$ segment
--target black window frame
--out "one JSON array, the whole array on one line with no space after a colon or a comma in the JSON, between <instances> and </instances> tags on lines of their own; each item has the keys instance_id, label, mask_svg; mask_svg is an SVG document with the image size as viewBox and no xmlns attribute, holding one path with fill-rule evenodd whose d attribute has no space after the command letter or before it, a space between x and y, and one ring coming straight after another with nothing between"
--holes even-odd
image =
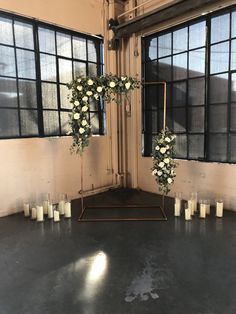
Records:
<instances>
[{"instance_id":1,"label":"black window frame","mask_svg":"<svg viewBox=\"0 0 236 314\"><path fill-rule=\"evenodd\" d=\"M236 31L232 38L232 16L233 12L236 12L236 7L235 5L189 20L176 26L171 27L159 32L146 36L142 38L142 79L145 84L152 80L146 79L147 65L158 60L158 37L170 33L172 34L172 41L171 54L161 58L166 58L171 57L171 78L170 82L171 88L171 93L166 96L170 98L169 104L167 106L167 111L170 110L171 121L172 125L168 125L173 131L173 111L172 96L173 91L172 86L177 81L173 80L173 56L184 52L173 54L173 31L187 27L188 31L188 46L185 52L189 55L190 50L197 50L201 48L205 48L205 74L201 78L205 77L205 102L203 106L204 108L204 129L203 133L198 133L204 135L204 148L203 157L193 158L189 157L189 134L199 135L198 134L189 132L188 119L190 108L194 108L197 106L189 106L188 103L189 90L188 85L190 79L189 76L189 56L187 58L187 77L181 81L187 82L186 97L186 101L185 105L186 109L186 132L182 133L187 136L187 152L186 157L176 157L178 159L204 161L205 162L236 163L236 158L231 159L231 147L230 142L232 134L236 136L236 132L231 129L230 115L232 103L236 106L236 99L233 103L231 100L231 91L232 93L231 78L234 73L236 77L236 69L231 69L231 50L233 39L236 43ZM210 132L210 126L209 122L210 116L210 106L214 105L210 103L210 76L225 74L228 74L228 82L227 103L223 103L227 105L227 132ZM162 127L160 124L160 120L157 116L157 124L159 120L159 125L156 126L157 132L147 132L146 126L148 121L147 114L147 97L145 96L150 85L144 85L142 92L142 128L143 146L142 155L145 157L150 157L153 148L151 146L153 137L159 132ZM229 54L227 71L212 73L210 72L211 56L210 57L211 47L225 42L229 43ZM220 16L229 13L229 35L227 39L222 40L211 43L211 24L212 18ZM205 46L189 49L189 27L204 20L206 23L206 41ZM216 158L210 158L210 137L212 134L227 135L227 152L225 160L220 160ZM152 38L157 38L156 46L157 46L156 58L147 60L146 45ZM161 80L156 76L153 81ZM178 136L181 132L177 132ZM193 80L198 78L194 77ZM167 80L167 86L169 84Z\"/></svg>"},{"instance_id":2,"label":"black window frame","mask_svg":"<svg viewBox=\"0 0 236 314\"><path fill-rule=\"evenodd\" d=\"M18 122L18 129L19 135L9 136L3 136L0 132L0 140L6 139L36 138L62 136L68 136L65 131L62 130L62 123L61 118L63 113L70 113L72 109L62 107L60 93L60 86L67 84L60 82L59 69L59 60L67 60L71 61L72 67L72 78L75 79L74 66L74 62L80 62L85 64L86 68L86 75L89 75L89 65L93 65L97 71L95 75L102 75L104 67L103 52L103 39L101 35L90 35L79 32L53 24L47 23L36 19L30 18L7 12L0 11L0 18L11 19L13 43L11 44L0 43L0 47L9 47L14 49L15 69L15 77L3 75L0 75L0 78L9 80L13 79L16 81L17 101L17 106L15 107L0 105L0 110L17 110ZM35 73L35 79L25 78L18 77L17 58L16 52L18 48L23 51L31 51L34 53ZM19 97L19 80L26 81L34 81L36 85L36 96L37 102L36 107L33 108L21 107ZM16 46L14 24L16 22L29 24L32 28L33 32L33 49ZM41 79L40 53L41 54L54 56L56 61L56 80L52 82ZM21 115L23 110L34 110L37 114L37 120L38 134L22 134ZM92 115L97 116L98 128L93 130L93 124L92 127L92 131L93 135L105 135L105 109L103 101L97 101L95 109L90 109L89 114L89 120ZM41 52L39 45L39 28L53 31L55 38L55 53ZM43 108L42 83L51 83L55 85L57 98L56 108ZM44 127L43 114L48 111L57 112L59 130L57 132L52 134L46 134ZM71 57L66 57L57 53L57 42L56 37L58 33L70 36L71 42ZM86 40L86 59L78 59L73 54L73 37ZM97 60L95 61L88 59L88 42L92 41L96 50Z\"/></svg>"}]
</instances>

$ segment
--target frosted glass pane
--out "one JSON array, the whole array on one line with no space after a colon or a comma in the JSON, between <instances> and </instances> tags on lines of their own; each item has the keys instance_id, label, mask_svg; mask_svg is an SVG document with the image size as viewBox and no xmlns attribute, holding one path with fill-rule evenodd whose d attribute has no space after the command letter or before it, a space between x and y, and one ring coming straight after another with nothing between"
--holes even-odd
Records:
<instances>
[{"instance_id":1,"label":"frosted glass pane","mask_svg":"<svg viewBox=\"0 0 236 314\"><path fill-rule=\"evenodd\" d=\"M230 16L229 14L225 14L215 17L214 16L211 20L211 43L213 43L225 40L229 38L229 30L230 20Z\"/></svg>"},{"instance_id":2,"label":"frosted glass pane","mask_svg":"<svg viewBox=\"0 0 236 314\"><path fill-rule=\"evenodd\" d=\"M187 156L187 139L186 135L177 135L176 140L176 156L180 158L186 158Z\"/></svg>"},{"instance_id":3,"label":"frosted glass pane","mask_svg":"<svg viewBox=\"0 0 236 314\"><path fill-rule=\"evenodd\" d=\"M38 32L39 36L39 48L41 52L52 53L50 54L55 54L55 32L51 30L43 28L39 28Z\"/></svg>"},{"instance_id":4,"label":"frosted glass pane","mask_svg":"<svg viewBox=\"0 0 236 314\"><path fill-rule=\"evenodd\" d=\"M86 63L80 62L75 62L73 63L74 69L74 76L75 78L79 76L86 76Z\"/></svg>"},{"instance_id":5,"label":"frosted glass pane","mask_svg":"<svg viewBox=\"0 0 236 314\"><path fill-rule=\"evenodd\" d=\"M14 77L16 76L15 57L14 48L7 47L3 46L0 46L0 75L6 76L10 76Z\"/></svg>"},{"instance_id":6,"label":"frosted glass pane","mask_svg":"<svg viewBox=\"0 0 236 314\"><path fill-rule=\"evenodd\" d=\"M210 120L210 132L227 132L227 109L227 105L211 105L210 108L209 116Z\"/></svg>"},{"instance_id":7,"label":"frosted glass pane","mask_svg":"<svg viewBox=\"0 0 236 314\"><path fill-rule=\"evenodd\" d=\"M210 135L209 142L209 160L214 161L226 161L227 157L227 135L215 134L217 135Z\"/></svg>"},{"instance_id":8,"label":"frosted glass pane","mask_svg":"<svg viewBox=\"0 0 236 314\"><path fill-rule=\"evenodd\" d=\"M16 107L18 106L17 101L17 94L16 79L4 78L1 77L0 80L0 106L9 107Z\"/></svg>"},{"instance_id":9,"label":"frosted glass pane","mask_svg":"<svg viewBox=\"0 0 236 314\"><path fill-rule=\"evenodd\" d=\"M63 83L68 83L72 81L72 61L63 59L59 59L59 74L60 82Z\"/></svg>"},{"instance_id":10,"label":"frosted glass pane","mask_svg":"<svg viewBox=\"0 0 236 314\"><path fill-rule=\"evenodd\" d=\"M97 56L97 48L96 50L97 46L96 48L97 44L94 41L90 40L87 41L88 49L88 61L97 62L98 57Z\"/></svg>"},{"instance_id":11,"label":"frosted glass pane","mask_svg":"<svg viewBox=\"0 0 236 314\"><path fill-rule=\"evenodd\" d=\"M210 78L210 103L222 103L227 102L228 98L228 74L220 74L222 75L218 75L212 76Z\"/></svg>"},{"instance_id":12,"label":"frosted glass pane","mask_svg":"<svg viewBox=\"0 0 236 314\"><path fill-rule=\"evenodd\" d=\"M97 76L97 65L92 63L88 63L88 75L91 76Z\"/></svg>"},{"instance_id":13,"label":"frosted glass pane","mask_svg":"<svg viewBox=\"0 0 236 314\"><path fill-rule=\"evenodd\" d=\"M99 120L98 113L90 113L90 118L91 126L92 126L91 130L93 134L99 134Z\"/></svg>"},{"instance_id":14,"label":"frosted glass pane","mask_svg":"<svg viewBox=\"0 0 236 314\"><path fill-rule=\"evenodd\" d=\"M190 77L203 76L205 75L205 49L203 48L204 49L199 49L192 51L189 52L189 75Z\"/></svg>"},{"instance_id":15,"label":"frosted glass pane","mask_svg":"<svg viewBox=\"0 0 236 314\"><path fill-rule=\"evenodd\" d=\"M57 87L55 84L47 83L42 83L41 87L42 89L42 104L44 109L56 109L58 108L57 101Z\"/></svg>"},{"instance_id":16,"label":"frosted glass pane","mask_svg":"<svg viewBox=\"0 0 236 314\"><path fill-rule=\"evenodd\" d=\"M187 27L186 27L173 32L173 53L179 53L187 50L188 38L188 32Z\"/></svg>"},{"instance_id":17,"label":"frosted glass pane","mask_svg":"<svg viewBox=\"0 0 236 314\"><path fill-rule=\"evenodd\" d=\"M86 60L87 56L86 49L86 39L77 37L73 37L73 58L84 60Z\"/></svg>"},{"instance_id":18,"label":"frosted glass pane","mask_svg":"<svg viewBox=\"0 0 236 314\"><path fill-rule=\"evenodd\" d=\"M71 36L66 34L60 33L57 32L56 36L57 44L57 54L63 56L71 58L72 57L71 40Z\"/></svg>"},{"instance_id":19,"label":"frosted glass pane","mask_svg":"<svg viewBox=\"0 0 236 314\"><path fill-rule=\"evenodd\" d=\"M203 46L205 46L206 36L206 22L204 21L194 24L189 26L189 49L192 49L197 48Z\"/></svg>"},{"instance_id":20,"label":"frosted glass pane","mask_svg":"<svg viewBox=\"0 0 236 314\"><path fill-rule=\"evenodd\" d=\"M19 129L18 114L18 110L12 109L0 109L0 138L9 137L18 137L19 135Z\"/></svg>"},{"instance_id":21,"label":"frosted glass pane","mask_svg":"<svg viewBox=\"0 0 236 314\"><path fill-rule=\"evenodd\" d=\"M36 82L34 81L19 80L19 96L20 106L26 108L37 108L37 103L36 86Z\"/></svg>"},{"instance_id":22,"label":"frosted glass pane","mask_svg":"<svg viewBox=\"0 0 236 314\"><path fill-rule=\"evenodd\" d=\"M21 129L21 134L24 136L34 136L38 135L38 115L37 110L22 110L20 111Z\"/></svg>"},{"instance_id":23,"label":"frosted glass pane","mask_svg":"<svg viewBox=\"0 0 236 314\"><path fill-rule=\"evenodd\" d=\"M15 40L16 46L24 48L33 49L34 49L33 27L33 26L29 24L16 21L14 21Z\"/></svg>"},{"instance_id":24,"label":"frosted glass pane","mask_svg":"<svg viewBox=\"0 0 236 314\"><path fill-rule=\"evenodd\" d=\"M188 99L188 105L203 105L205 102L205 78L200 78L196 79L193 79L189 80Z\"/></svg>"},{"instance_id":25,"label":"frosted glass pane","mask_svg":"<svg viewBox=\"0 0 236 314\"><path fill-rule=\"evenodd\" d=\"M158 58L163 57L171 54L171 33L169 33L158 37Z\"/></svg>"},{"instance_id":26,"label":"frosted glass pane","mask_svg":"<svg viewBox=\"0 0 236 314\"><path fill-rule=\"evenodd\" d=\"M187 53L183 53L185 54L180 54L173 57L173 79L176 80L185 79L187 76Z\"/></svg>"},{"instance_id":27,"label":"frosted glass pane","mask_svg":"<svg viewBox=\"0 0 236 314\"><path fill-rule=\"evenodd\" d=\"M45 135L59 135L59 119L58 112L56 111L44 111L43 113L44 131Z\"/></svg>"},{"instance_id":28,"label":"frosted glass pane","mask_svg":"<svg viewBox=\"0 0 236 314\"><path fill-rule=\"evenodd\" d=\"M70 130L69 123L68 124L69 120L69 112L62 112L60 113L61 121L61 131L62 135L66 135L66 133Z\"/></svg>"},{"instance_id":29,"label":"frosted glass pane","mask_svg":"<svg viewBox=\"0 0 236 314\"><path fill-rule=\"evenodd\" d=\"M2 17L0 17L0 43L6 44L13 45L13 36L12 25L12 21L11 19L7 19Z\"/></svg>"},{"instance_id":30,"label":"frosted glass pane","mask_svg":"<svg viewBox=\"0 0 236 314\"><path fill-rule=\"evenodd\" d=\"M225 72L229 70L229 42L225 42L220 44L214 45L211 47L210 62L210 73L212 74L216 73Z\"/></svg>"},{"instance_id":31,"label":"frosted glass pane","mask_svg":"<svg viewBox=\"0 0 236 314\"><path fill-rule=\"evenodd\" d=\"M25 50L17 49L17 63L18 73L18 77L23 78L35 79L36 75L35 68L35 57L34 52L29 51Z\"/></svg>"},{"instance_id":32,"label":"frosted glass pane","mask_svg":"<svg viewBox=\"0 0 236 314\"><path fill-rule=\"evenodd\" d=\"M71 90L68 89L67 86L63 85L60 85L60 100L61 108L68 109L72 109L73 106L72 105L70 102L71 96L72 95Z\"/></svg>"},{"instance_id":33,"label":"frosted glass pane","mask_svg":"<svg viewBox=\"0 0 236 314\"><path fill-rule=\"evenodd\" d=\"M197 159L202 158L204 158L204 135L189 135L188 139L189 143L189 158Z\"/></svg>"},{"instance_id":34,"label":"frosted glass pane","mask_svg":"<svg viewBox=\"0 0 236 314\"><path fill-rule=\"evenodd\" d=\"M40 54L40 58L41 76L41 80L50 81L54 81L55 83L57 75L56 74L56 58L53 56L48 55L44 54Z\"/></svg>"}]
</instances>

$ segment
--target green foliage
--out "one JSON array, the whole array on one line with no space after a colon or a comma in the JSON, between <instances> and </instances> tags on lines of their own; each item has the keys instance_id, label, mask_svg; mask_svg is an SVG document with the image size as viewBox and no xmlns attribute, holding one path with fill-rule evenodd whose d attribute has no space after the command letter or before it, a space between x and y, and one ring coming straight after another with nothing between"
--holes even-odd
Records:
<instances>
[{"instance_id":1,"label":"green foliage","mask_svg":"<svg viewBox=\"0 0 236 314\"><path fill-rule=\"evenodd\" d=\"M176 136L167 128L161 131L154 139L154 147L152 156L153 160L152 175L154 175L157 182L159 186L159 190L166 195L170 192L170 187L173 183L176 175L175 169L177 165L176 161L174 160L175 156L175 142Z\"/></svg>"},{"instance_id":2,"label":"green foliage","mask_svg":"<svg viewBox=\"0 0 236 314\"><path fill-rule=\"evenodd\" d=\"M102 99L109 102L114 101L118 104L120 103L119 99L115 96L120 95L126 95L132 90L140 87L140 82L135 78L124 76L119 77L111 74L108 74L97 77L78 77L66 86L72 91L72 96L70 100L73 106L69 121L70 129L69 133L73 139L73 143L71 147L71 152L79 153L82 154L84 150L89 144L89 139L92 134L91 131L91 125L89 119L89 109L92 102Z\"/></svg>"}]
</instances>

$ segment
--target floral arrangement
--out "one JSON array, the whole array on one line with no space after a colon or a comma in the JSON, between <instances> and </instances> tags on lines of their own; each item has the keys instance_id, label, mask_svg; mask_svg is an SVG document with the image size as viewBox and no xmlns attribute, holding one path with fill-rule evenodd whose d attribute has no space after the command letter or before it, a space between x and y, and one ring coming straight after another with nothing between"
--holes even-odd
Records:
<instances>
[{"instance_id":1,"label":"floral arrangement","mask_svg":"<svg viewBox=\"0 0 236 314\"><path fill-rule=\"evenodd\" d=\"M119 77L111 74L108 74L96 77L78 77L66 86L72 91L70 102L73 106L69 121L70 131L67 133L73 136L73 143L71 147L71 152L74 152L82 154L84 150L88 145L90 136L92 135L91 130L91 126L89 118L89 114L90 104L94 101L104 100L109 102L114 101L120 103L116 96L117 94L126 95L132 90L140 87L140 82L135 78L124 76Z\"/></svg>"},{"instance_id":2,"label":"floral arrangement","mask_svg":"<svg viewBox=\"0 0 236 314\"><path fill-rule=\"evenodd\" d=\"M175 169L178 165L174 159L175 155L175 142L176 136L167 128L159 133L154 140L154 148L152 156L153 160L152 174L156 180L159 185L159 189L162 193L166 195L169 193L171 184L173 184L176 174Z\"/></svg>"}]
</instances>

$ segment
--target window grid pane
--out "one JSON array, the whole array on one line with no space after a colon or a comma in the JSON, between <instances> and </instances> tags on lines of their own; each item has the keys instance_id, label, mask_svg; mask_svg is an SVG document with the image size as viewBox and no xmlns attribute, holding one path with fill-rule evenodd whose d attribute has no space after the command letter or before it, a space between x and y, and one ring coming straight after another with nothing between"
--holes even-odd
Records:
<instances>
[{"instance_id":1,"label":"window grid pane","mask_svg":"<svg viewBox=\"0 0 236 314\"><path fill-rule=\"evenodd\" d=\"M170 88L167 95L170 101L166 107L169 112L168 123L177 135L177 158L184 158L211 161L230 162L236 162L236 79L236 9L209 14L192 22L187 22L182 25L152 35L152 42L157 38L157 46L158 68L153 61L148 64L147 59L143 59L143 66L146 81L167 81ZM157 112L149 109L155 109L155 100L159 99L155 89L146 86L143 93L145 104L143 110L145 126L143 130L144 150L144 156L150 156L152 144L151 142L157 131L161 129L160 119L156 118ZM153 120L160 124L153 128ZM150 37L143 38L143 42L148 41ZM210 33L205 30L209 27Z\"/></svg>"},{"instance_id":2,"label":"window grid pane","mask_svg":"<svg viewBox=\"0 0 236 314\"><path fill-rule=\"evenodd\" d=\"M102 40L87 35L83 35L47 24L9 14L5 15L2 11L0 21L0 138L40 136L67 135L68 127L68 114L72 108L68 98L70 92L65 85L71 80L74 73L74 78L79 75L93 75L102 74L103 65L102 60ZM96 134L104 134L104 124L105 113L101 102L96 104L93 116L94 125L93 127Z\"/></svg>"}]
</instances>

